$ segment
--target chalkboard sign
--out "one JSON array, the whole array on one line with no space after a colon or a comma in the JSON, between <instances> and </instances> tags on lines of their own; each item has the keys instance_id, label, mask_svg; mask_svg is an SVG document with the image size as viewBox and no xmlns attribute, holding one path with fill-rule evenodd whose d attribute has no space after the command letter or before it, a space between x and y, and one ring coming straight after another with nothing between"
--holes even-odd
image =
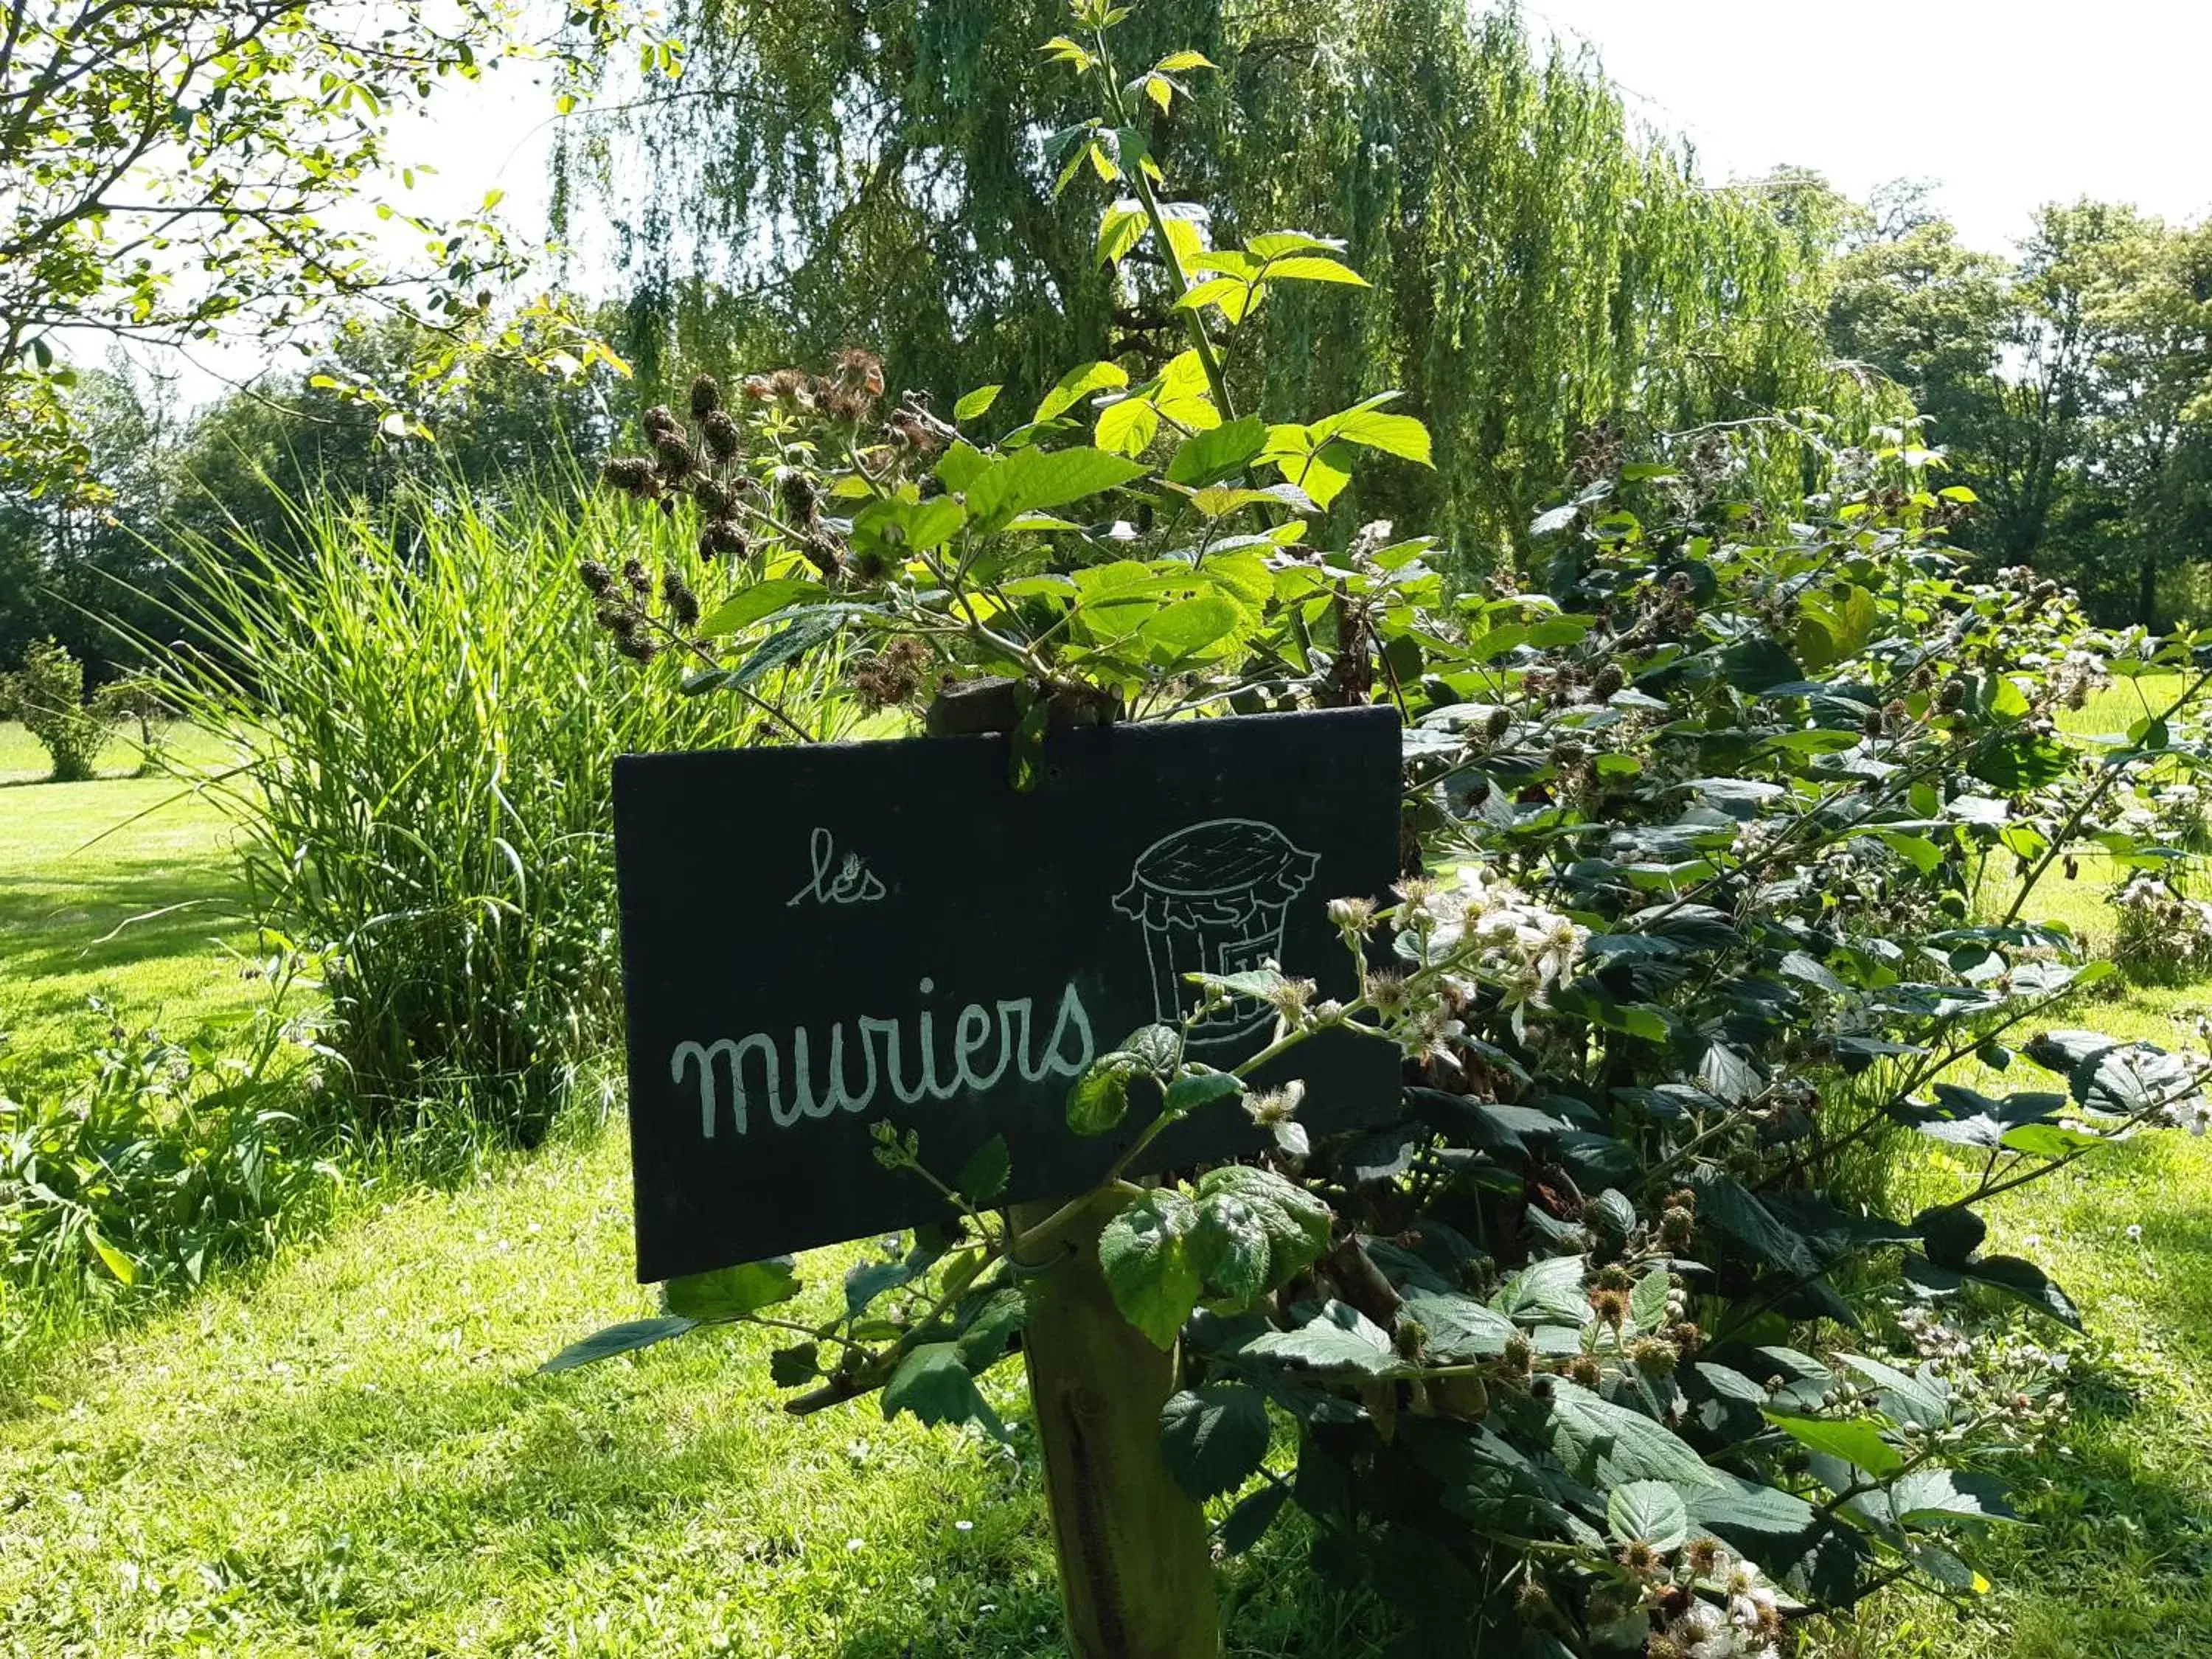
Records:
<instances>
[{"instance_id":1,"label":"chalkboard sign","mask_svg":"<svg viewBox=\"0 0 2212 1659\"><path fill-rule=\"evenodd\" d=\"M1332 896L1384 895L1397 874L1400 779L1397 719L1387 708L1072 730L1049 737L1034 792L1008 787L1008 738L989 737L623 757L614 777L640 1279L652 1281L944 1218L948 1207L917 1176L878 1164L868 1126L880 1119L919 1133L921 1161L949 1180L982 1142L1003 1134L1012 1160L1010 1200L1070 1196L1097 1182L1150 1115L1139 1106L1115 1133L1083 1139L1065 1127L1071 1083L1133 1030L1197 1006L1187 972L1237 972L1272 958L1333 996L1349 997L1356 975L1324 907ZM1305 1080L1300 1120L1316 1135L1393 1115L1400 1062L1389 1044L1331 1030L1273 1062L1257 1081ZM1150 1169L1255 1152L1262 1135L1233 1102L1198 1112L1146 1149ZM1273 1015L1241 1004L1194 1030L1190 1057L1226 1070L1267 1044Z\"/></svg>"}]
</instances>

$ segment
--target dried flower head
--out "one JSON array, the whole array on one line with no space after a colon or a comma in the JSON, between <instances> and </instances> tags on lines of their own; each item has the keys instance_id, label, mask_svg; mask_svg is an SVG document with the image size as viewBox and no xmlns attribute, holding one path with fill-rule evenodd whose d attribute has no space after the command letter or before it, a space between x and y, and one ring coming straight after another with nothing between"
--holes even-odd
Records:
<instances>
[{"instance_id":1,"label":"dried flower head","mask_svg":"<svg viewBox=\"0 0 2212 1659\"><path fill-rule=\"evenodd\" d=\"M664 568L661 578L660 591L670 616L678 628L687 629L697 625L702 613L700 600L679 572L673 566Z\"/></svg>"},{"instance_id":2,"label":"dried flower head","mask_svg":"<svg viewBox=\"0 0 2212 1659\"><path fill-rule=\"evenodd\" d=\"M721 392L718 382L712 375L702 373L695 379L690 388L689 403L690 411L695 420L702 420L720 410L722 400Z\"/></svg>"},{"instance_id":3,"label":"dried flower head","mask_svg":"<svg viewBox=\"0 0 2212 1659\"><path fill-rule=\"evenodd\" d=\"M599 560L587 557L580 562L578 567L579 579L588 593L603 599L613 592L615 577L607 566Z\"/></svg>"},{"instance_id":4,"label":"dried flower head","mask_svg":"<svg viewBox=\"0 0 2212 1659\"><path fill-rule=\"evenodd\" d=\"M643 457L623 457L608 459L601 468L601 480L608 487L638 500L656 499L661 493L661 484L652 459Z\"/></svg>"},{"instance_id":5,"label":"dried flower head","mask_svg":"<svg viewBox=\"0 0 2212 1659\"><path fill-rule=\"evenodd\" d=\"M702 526L697 547L702 556L710 561L720 556L743 557L748 550L749 544L746 538L736 521L725 518L717 518Z\"/></svg>"},{"instance_id":6,"label":"dried flower head","mask_svg":"<svg viewBox=\"0 0 2212 1659\"><path fill-rule=\"evenodd\" d=\"M705 415L701 422L701 431L709 452L719 460L726 462L736 458L741 448L741 431L736 422L726 410L717 409Z\"/></svg>"}]
</instances>

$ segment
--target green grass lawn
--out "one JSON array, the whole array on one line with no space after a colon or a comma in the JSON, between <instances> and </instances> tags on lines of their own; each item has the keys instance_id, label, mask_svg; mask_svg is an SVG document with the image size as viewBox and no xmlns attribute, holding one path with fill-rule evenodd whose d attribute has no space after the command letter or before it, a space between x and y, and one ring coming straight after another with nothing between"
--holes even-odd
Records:
<instances>
[{"instance_id":1,"label":"green grass lawn","mask_svg":"<svg viewBox=\"0 0 2212 1659\"><path fill-rule=\"evenodd\" d=\"M651 1306L628 1275L629 1206L623 1138L574 1132L534 1156L497 1159L460 1188L357 1191L336 1232L130 1330L76 1343L0 1408L0 1655L96 1659L115 1655L590 1656L1040 1659L1060 1652L1051 1565L1016 1366L986 1384L1017 1431L1016 1450L882 1418L872 1401L793 1420L767 1382L768 1333L704 1335L556 1378L534 1376L536 1364L576 1336ZM2025 1526L1996 1533L1978 1559L1997 1586L1966 1623L1931 1600L1891 1593L1813 1647L1825 1659L2212 1656L2212 1142L2161 1135L2097 1158L1992 1205L1990 1248L2035 1256L2086 1310L2075 1413L2059 1445L2019 1472ZM210 1020L252 1001L255 988L217 947L234 908L214 813L186 802L86 848L88 839L166 795L169 785L118 781L0 789L0 1003L42 1047L69 1041L70 1001L97 989L178 1021ZM1225 1580L1233 1655L1370 1659L1370 1620L1318 1591L1286 1527ZM2120 988L2069 1018L2176 1045L2212 993L2204 986ZM1970 1172L1923 1147L1898 1176L1906 1202L1935 1202L1961 1191ZM2087 875L2057 896L2077 923L2096 924L2102 884ZM96 943L126 916L194 898L208 902ZM840 1252L806 1259L812 1296L835 1294ZM2087 729L2117 729L2125 687L2079 717Z\"/></svg>"},{"instance_id":2,"label":"green grass lawn","mask_svg":"<svg viewBox=\"0 0 2212 1659\"><path fill-rule=\"evenodd\" d=\"M0 724L0 1095L67 1083L83 1075L83 1057L109 1021L87 1006L96 996L131 1025L155 1024L179 1041L207 1035L260 1000L262 987L245 976L252 933L241 926L241 896L222 851L223 824L216 809L167 779L115 777L69 786L26 781L43 774L42 755L17 726ZM183 727L177 752L195 764L220 765L222 750L208 735ZM136 751L109 750L113 770L136 767Z\"/></svg>"}]
</instances>

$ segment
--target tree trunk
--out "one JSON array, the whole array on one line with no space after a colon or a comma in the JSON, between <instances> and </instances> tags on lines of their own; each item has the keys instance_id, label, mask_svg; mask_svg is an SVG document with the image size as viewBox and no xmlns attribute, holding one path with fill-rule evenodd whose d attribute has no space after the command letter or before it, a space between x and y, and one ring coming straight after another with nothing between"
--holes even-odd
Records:
<instances>
[{"instance_id":1,"label":"tree trunk","mask_svg":"<svg viewBox=\"0 0 2212 1659\"><path fill-rule=\"evenodd\" d=\"M1071 1659L1218 1659L1220 1646L1207 1532L1202 1510L1170 1477L1159 1450L1160 1414L1173 1387L1174 1362L1125 1320L1115 1304L1100 1268L1096 1242L1115 1202L1103 1195L1073 1233L1061 1259L1030 1279L1024 1347L1042 1461ZM1040 1203L1017 1210L1016 1226L1033 1226L1058 1206Z\"/></svg>"},{"instance_id":2,"label":"tree trunk","mask_svg":"<svg viewBox=\"0 0 2212 1659\"><path fill-rule=\"evenodd\" d=\"M2147 552L2142 557L2139 572L2138 624L2148 629L2153 626L2155 607L2158 562L2154 554Z\"/></svg>"}]
</instances>

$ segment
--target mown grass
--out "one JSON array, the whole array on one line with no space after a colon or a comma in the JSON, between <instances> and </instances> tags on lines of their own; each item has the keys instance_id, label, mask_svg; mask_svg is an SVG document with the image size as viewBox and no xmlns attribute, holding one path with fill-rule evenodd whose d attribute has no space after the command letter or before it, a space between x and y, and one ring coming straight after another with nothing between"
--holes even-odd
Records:
<instances>
[{"instance_id":1,"label":"mown grass","mask_svg":"<svg viewBox=\"0 0 2212 1659\"><path fill-rule=\"evenodd\" d=\"M1965 1621L1929 1598L1887 1595L1823 1645L1837 1659L2036 1659L2076 1655L2118 1659L2212 1655L2212 1141L2161 1133L2091 1155L2059 1173L1987 1204L1988 1252L2024 1255L2040 1263L2081 1309L2087 1334L2075 1358L2075 1415L2053 1448L2014 1471L2022 1526L1993 1529L1974 1559L1996 1587ZM2194 1022L2212 1012L2212 982L2152 986L2117 979L2092 988L2057 1021L2172 1048L2202 1047ZM2064 921L2097 940L2110 939L2110 863L2085 854L2075 880L2055 876L2033 896L2029 914ZM1901 1210L1955 1200L1971 1189L1978 1164L1908 1140L1892 1195ZM2075 732L2118 732L2172 698L2179 682L2164 678L2116 684L2063 723ZM1968 1066L1958 1080L1993 1091L2049 1085L2047 1076L2017 1060L2006 1074Z\"/></svg>"},{"instance_id":2,"label":"mown grass","mask_svg":"<svg viewBox=\"0 0 2212 1659\"><path fill-rule=\"evenodd\" d=\"M1001 1367L985 1385L1015 1426L1013 1453L974 1437L884 1422L871 1401L802 1419L785 1415L766 1376L772 1332L706 1335L555 1378L532 1370L573 1336L650 1307L629 1278L627 1157L618 1135L520 1156L465 1192L410 1195L243 1290L218 1290L126 1340L84 1352L0 1427L0 1650L75 1659L119 1655L748 1656L1037 1659L1060 1652L1056 1595L1018 1365ZM1313 1591L1288 1532L1236 1580L1231 1652L1354 1659L1371 1651L1339 1605ZM841 1252L806 1259L814 1298L836 1293Z\"/></svg>"},{"instance_id":3,"label":"mown grass","mask_svg":"<svg viewBox=\"0 0 2212 1659\"><path fill-rule=\"evenodd\" d=\"M61 786L27 781L43 775L43 755L17 726L0 724L0 1092L21 1097L82 1078L90 1048L111 1018L87 1006L96 996L127 1024L161 1025L176 1040L210 1037L258 1002L263 988L244 975L254 937L244 921L241 894L223 852L224 821L213 805L168 779L123 777L138 763L135 747L111 745L100 781ZM179 727L176 754L188 764L220 765L226 754L213 738Z\"/></svg>"},{"instance_id":4,"label":"mown grass","mask_svg":"<svg viewBox=\"0 0 2212 1659\"><path fill-rule=\"evenodd\" d=\"M1015 1366L986 1385L1016 1428L1016 1451L882 1419L871 1402L793 1420L767 1382L768 1333L699 1337L552 1379L533 1367L576 1335L650 1307L629 1278L626 1150L574 1126L545 1151L489 1160L465 1186L362 1200L337 1234L123 1334L78 1344L0 1407L0 1654L82 1659L115 1655L754 1656L1034 1659L1060 1653L1052 1567ZM1826 1659L2212 1656L2212 1143L2165 1134L2100 1155L1989 1206L1991 1248L2040 1260L2086 1312L2075 1414L2056 1447L2017 1472L2025 1525L1992 1533L1975 1559L1997 1585L1964 1623L1933 1600L1890 1593L1813 1644ZM1321 1592L1286 1528L1226 1580L1232 1654L1370 1659L1373 1620ZM52 907L128 842L114 836L79 865L62 855L125 815L134 783L0 792L0 803L52 798L43 866ZM251 996L202 932L112 969L117 989L149 988L185 1017ZM2065 1018L2124 1036L2179 1043L2212 988L2114 986ZM211 814L163 854L177 891L216 891L224 867ZM1907 1204L1956 1195L1972 1171L1920 1147L1898 1180ZM2102 881L2089 872L2051 894L2071 921L2096 929ZM833 1293L842 1257L824 1251L805 1261L813 1296ZM2086 729L2113 729L2125 688L2080 717ZM20 995L23 981L0 964L0 995Z\"/></svg>"}]
</instances>

